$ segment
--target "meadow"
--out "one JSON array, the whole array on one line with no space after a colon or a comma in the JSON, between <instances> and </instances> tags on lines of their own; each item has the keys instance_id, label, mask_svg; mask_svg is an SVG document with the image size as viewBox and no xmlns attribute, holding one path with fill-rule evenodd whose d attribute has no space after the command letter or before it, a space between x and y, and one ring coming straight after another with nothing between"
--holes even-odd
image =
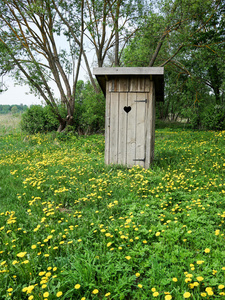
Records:
<instances>
[{"instance_id":1,"label":"meadow","mask_svg":"<svg viewBox=\"0 0 225 300\"><path fill-rule=\"evenodd\" d=\"M150 169L146 170L136 166L129 169L122 166L105 166L104 161L104 139L103 135L83 136L79 137L53 133L44 135L27 136L18 131L2 132L0 136L0 299L26 299L30 300L71 299L87 300L102 299L164 299L225 299L225 242L224 229L225 207L225 132L194 131L175 128L156 129L155 160Z\"/></svg>"}]
</instances>

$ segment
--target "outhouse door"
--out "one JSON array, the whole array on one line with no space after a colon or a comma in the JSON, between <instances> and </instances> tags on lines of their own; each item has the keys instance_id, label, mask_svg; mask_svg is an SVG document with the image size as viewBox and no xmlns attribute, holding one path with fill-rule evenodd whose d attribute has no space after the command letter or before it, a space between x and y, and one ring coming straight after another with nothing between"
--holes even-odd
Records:
<instances>
[{"instance_id":1,"label":"outhouse door","mask_svg":"<svg viewBox=\"0 0 225 300\"><path fill-rule=\"evenodd\" d=\"M106 96L106 136L105 159L107 164L121 164L130 167L137 165L147 168L149 167L154 155L154 141L155 107L154 82L150 80L150 76L124 76L118 77L108 79L106 86L107 91Z\"/></svg>"}]
</instances>

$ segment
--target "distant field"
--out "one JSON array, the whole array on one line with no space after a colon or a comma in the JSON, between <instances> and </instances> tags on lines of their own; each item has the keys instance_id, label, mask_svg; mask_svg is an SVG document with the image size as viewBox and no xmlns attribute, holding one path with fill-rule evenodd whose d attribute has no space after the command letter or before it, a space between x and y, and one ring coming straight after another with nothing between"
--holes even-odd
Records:
<instances>
[{"instance_id":1,"label":"distant field","mask_svg":"<svg viewBox=\"0 0 225 300\"><path fill-rule=\"evenodd\" d=\"M0 114L0 135L16 133L14 132L20 132L19 123L21 119L21 115L17 114L16 115L8 114Z\"/></svg>"},{"instance_id":2,"label":"distant field","mask_svg":"<svg viewBox=\"0 0 225 300\"><path fill-rule=\"evenodd\" d=\"M120 166L105 166L104 161L104 139L102 135L76 137L53 133L22 136L22 134L8 135L0 135L0 299L13 300L142 300L178 300L225 299L225 135L225 131L221 132L183 130L179 128L164 128L156 130L155 160L150 169L146 170L136 166L130 169ZM5 121L12 132L19 119L5 117Z\"/></svg>"}]
</instances>

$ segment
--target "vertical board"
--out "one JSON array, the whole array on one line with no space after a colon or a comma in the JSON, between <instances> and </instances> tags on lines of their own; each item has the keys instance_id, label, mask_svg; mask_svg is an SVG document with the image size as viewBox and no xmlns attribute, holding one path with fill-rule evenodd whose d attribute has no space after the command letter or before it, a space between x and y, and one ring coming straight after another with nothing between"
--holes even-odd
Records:
<instances>
[{"instance_id":1,"label":"vertical board","mask_svg":"<svg viewBox=\"0 0 225 300\"><path fill-rule=\"evenodd\" d=\"M109 158L110 152L110 121L111 109L110 111L111 105L111 93L106 92L106 100L105 117L105 163L108 164L110 163L110 156ZM106 84L106 91L110 90L109 89L109 81L107 81Z\"/></svg>"},{"instance_id":2,"label":"vertical board","mask_svg":"<svg viewBox=\"0 0 225 300\"><path fill-rule=\"evenodd\" d=\"M118 142L118 164L121 164L126 165L127 163L127 121L129 113L127 114L124 109L124 107L127 107L127 99L128 93L119 93L119 102L118 121L119 122L118 129L119 133Z\"/></svg>"},{"instance_id":3,"label":"vertical board","mask_svg":"<svg viewBox=\"0 0 225 300\"><path fill-rule=\"evenodd\" d=\"M131 110L127 115L127 161L127 165L128 167L132 167L135 163L134 164L134 160L136 156L136 113L137 115L136 106L136 93L128 93L128 106L132 107L131 108Z\"/></svg>"},{"instance_id":4,"label":"vertical board","mask_svg":"<svg viewBox=\"0 0 225 300\"><path fill-rule=\"evenodd\" d=\"M118 124L119 126L118 119L119 99L119 93L113 93L112 91L111 95L110 112L110 148L109 159L110 163L118 164L118 139L119 131Z\"/></svg>"},{"instance_id":5,"label":"vertical board","mask_svg":"<svg viewBox=\"0 0 225 300\"><path fill-rule=\"evenodd\" d=\"M154 115L155 111L155 107L154 88L154 84L152 80L150 83L150 91L147 95L147 113L145 122L146 124L146 153L145 168L149 168L151 163L153 159L154 153L154 143L155 127L155 123L154 125L155 119Z\"/></svg>"},{"instance_id":6,"label":"vertical board","mask_svg":"<svg viewBox=\"0 0 225 300\"><path fill-rule=\"evenodd\" d=\"M146 121L145 123L146 117L146 111L147 103L141 101L145 101L147 96L146 93L137 93L136 100L137 98L136 107L137 113L136 122L136 155L135 159L136 165L140 165L140 166L144 167L145 163L146 149L145 150L146 144L146 127L145 129Z\"/></svg>"}]
</instances>

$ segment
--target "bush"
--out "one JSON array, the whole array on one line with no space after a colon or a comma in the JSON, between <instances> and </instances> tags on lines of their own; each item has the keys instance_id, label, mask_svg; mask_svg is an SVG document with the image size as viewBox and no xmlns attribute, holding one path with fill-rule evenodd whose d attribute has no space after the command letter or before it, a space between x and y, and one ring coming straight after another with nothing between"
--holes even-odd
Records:
<instances>
[{"instance_id":1,"label":"bush","mask_svg":"<svg viewBox=\"0 0 225 300\"><path fill-rule=\"evenodd\" d=\"M73 126L69 126L64 133L65 136L70 132L77 132L80 134L88 134L97 133L103 131L104 127L105 117L105 99L103 93L96 93L91 83L90 82L84 83L81 79L78 83L77 87L75 105L74 122ZM54 131L58 129L59 123L56 117L51 110L50 106L43 107L40 105L34 105L29 108L22 116L21 126L22 130L27 132L31 134ZM61 116L66 116L66 112L64 108L60 106L59 108Z\"/></svg>"},{"instance_id":2,"label":"bush","mask_svg":"<svg viewBox=\"0 0 225 300\"><path fill-rule=\"evenodd\" d=\"M217 130L225 130L225 106L223 105L213 104L203 105L203 103L201 103L201 104L194 108L192 112L191 119L191 124L194 129L198 129Z\"/></svg>"},{"instance_id":3,"label":"bush","mask_svg":"<svg viewBox=\"0 0 225 300\"><path fill-rule=\"evenodd\" d=\"M74 118L76 131L83 134L89 134L98 132L103 131L104 127L105 119L105 99L103 93L96 93L90 81L84 84L83 81L79 81L77 90L75 106L75 114Z\"/></svg>"},{"instance_id":4,"label":"bush","mask_svg":"<svg viewBox=\"0 0 225 300\"><path fill-rule=\"evenodd\" d=\"M20 122L21 128L24 132L25 131L30 134L34 134L40 132L44 132L57 130L59 123L56 117L51 110L52 109L48 106L43 107L40 105L33 105L24 113L22 115L21 124Z\"/></svg>"}]
</instances>

